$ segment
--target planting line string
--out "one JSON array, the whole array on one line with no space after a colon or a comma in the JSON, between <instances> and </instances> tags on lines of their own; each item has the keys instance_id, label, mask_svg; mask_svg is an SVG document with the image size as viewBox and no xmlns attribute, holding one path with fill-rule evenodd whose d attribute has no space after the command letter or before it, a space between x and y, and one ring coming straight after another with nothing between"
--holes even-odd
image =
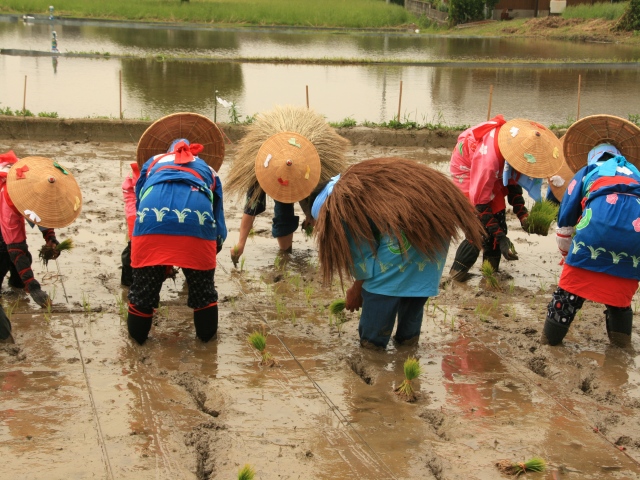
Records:
<instances>
[{"instance_id":1,"label":"planting line string","mask_svg":"<svg viewBox=\"0 0 640 480\"><path fill-rule=\"evenodd\" d=\"M262 313L257 309L255 305L252 305L255 312L264 324L268 326L270 330L309 380L320 395L334 413L340 422L351 430L373 455L376 459L387 471L391 478L398 479L392 471L377 453L355 428L352 424L340 410L338 406L334 403L328 395L303 366L296 356L280 337L277 332ZM218 265L225 273L231 277L238 287L240 293L243 297L248 298L241 285L233 275L229 275L229 271L218 261Z\"/></svg>"},{"instance_id":2,"label":"planting line string","mask_svg":"<svg viewBox=\"0 0 640 480\"><path fill-rule=\"evenodd\" d=\"M88 375L85 366L84 358L83 357L75 323L73 315L71 317L72 325L77 346L83 373L88 392L93 414L95 418L98 432L98 438L103 455L106 464L108 477L113 480L114 477L102 430L101 425L91 387Z\"/></svg>"},{"instance_id":3,"label":"planting line string","mask_svg":"<svg viewBox=\"0 0 640 480\"><path fill-rule=\"evenodd\" d=\"M578 419L581 423L586 424L589 428L617 450L626 456L634 463L640 467L640 462L630 455L626 450L622 450L614 442L609 439L597 428L591 425L589 419L583 417L568 407L550 393L541 385L531 379L526 371L524 371L519 368L512 362L508 362L506 358L498 350L491 347L481 339L472 335L470 337L481 343L484 347L499 357L506 365L510 365L519 373L520 377L527 381L533 388L537 387L549 398L564 410Z\"/></svg>"}]
</instances>

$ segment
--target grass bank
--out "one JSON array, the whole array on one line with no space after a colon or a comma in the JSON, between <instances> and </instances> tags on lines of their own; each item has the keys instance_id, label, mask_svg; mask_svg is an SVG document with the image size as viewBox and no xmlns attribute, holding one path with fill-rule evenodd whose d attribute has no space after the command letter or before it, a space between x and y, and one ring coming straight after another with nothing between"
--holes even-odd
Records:
<instances>
[{"instance_id":1,"label":"grass bank","mask_svg":"<svg viewBox=\"0 0 640 480\"><path fill-rule=\"evenodd\" d=\"M54 3L56 16L83 18L125 20L134 21L186 22L214 24L271 25L315 27L359 28L388 28L416 22L417 18L400 6L380 0L235 0L231 3L227 0L192 0L188 1L172 0L105 0L97 1L75 0L63 0ZM25 14L47 14L51 0L4 0L0 6L0 13Z\"/></svg>"}]
</instances>

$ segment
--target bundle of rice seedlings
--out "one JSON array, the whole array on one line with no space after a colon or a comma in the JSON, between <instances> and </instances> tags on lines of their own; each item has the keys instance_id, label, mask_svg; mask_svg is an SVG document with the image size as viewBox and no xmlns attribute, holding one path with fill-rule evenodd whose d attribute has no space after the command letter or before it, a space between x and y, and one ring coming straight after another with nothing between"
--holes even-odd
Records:
<instances>
[{"instance_id":1,"label":"bundle of rice seedlings","mask_svg":"<svg viewBox=\"0 0 640 480\"><path fill-rule=\"evenodd\" d=\"M346 301L343 299L336 299L330 304L329 309L330 313L335 316L337 316L344 313L344 311L346 307Z\"/></svg>"},{"instance_id":2,"label":"bundle of rice seedlings","mask_svg":"<svg viewBox=\"0 0 640 480\"><path fill-rule=\"evenodd\" d=\"M503 460L496 462L497 468L503 473L509 475L518 476L527 472L544 472L546 469L546 461L540 457L534 457L527 461L515 463L508 460Z\"/></svg>"},{"instance_id":3,"label":"bundle of rice seedlings","mask_svg":"<svg viewBox=\"0 0 640 480\"><path fill-rule=\"evenodd\" d=\"M247 464L239 471L238 476L238 480L253 480L255 476L255 472L254 469L249 465Z\"/></svg>"},{"instance_id":4,"label":"bundle of rice seedlings","mask_svg":"<svg viewBox=\"0 0 640 480\"><path fill-rule=\"evenodd\" d=\"M231 259L235 267L237 268L237 267L240 257L238 253L238 249L237 245L233 247L233 251L231 257Z\"/></svg>"},{"instance_id":5,"label":"bundle of rice seedlings","mask_svg":"<svg viewBox=\"0 0 640 480\"><path fill-rule=\"evenodd\" d=\"M261 360L260 365L267 366L271 367L276 365L277 362L270 353L266 351L266 335L260 332L254 331L248 338L250 344L260 352L261 356Z\"/></svg>"},{"instance_id":6,"label":"bundle of rice seedlings","mask_svg":"<svg viewBox=\"0 0 640 480\"><path fill-rule=\"evenodd\" d=\"M67 250L71 250L74 246L73 239L65 239L57 245L52 246L47 244L43 245L39 252L39 257L42 262L44 266L47 266L49 261L55 259L63 251Z\"/></svg>"},{"instance_id":7,"label":"bundle of rice seedlings","mask_svg":"<svg viewBox=\"0 0 640 480\"><path fill-rule=\"evenodd\" d=\"M487 286L492 289L500 290L499 281L495 275L495 271L493 267L488 260L485 260L481 267L481 273L485 281Z\"/></svg>"},{"instance_id":8,"label":"bundle of rice seedlings","mask_svg":"<svg viewBox=\"0 0 640 480\"><path fill-rule=\"evenodd\" d=\"M552 222L556 220L559 208L557 204L547 200L543 200L539 202L536 202L530 211L527 220L527 232L547 236Z\"/></svg>"},{"instance_id":9,"label":"bundle of rice seedlings","mask_svg":"<svg viewBox=\"0 0 640 480\"><path fill-rule=\"evenodd\" d=\"M313 227L310 223L303 228L303 229L306 239L310 239L312 237L313 233Z\"/></svg>"},{"instance_id":10,"label":"bundle of rice seedlings","mask_svg":"<svg viewBox=\"0 0 640 480\"><path fill-rule=\"evenodd\" d=\"M403 366L405 378L399 387L395 389L395 393L406 401L409 402L413 402L417 399L411 382L422 373L419 361L416 358L410 357L405 361Z\"/></svg>"},{"instance_id":11,"label":"bundle of rice seedlings","mask_svg":"<svg viewBox=\"0 0 640 480\"><path fill-rule=\"evenodd\" d=\"M339 135L327 122L325 117L309 108L298 106L278 106L272 110L258 114L254 122L248 126L246 133L238 143L235 155L225 183L225 195L238 198L244 197L249 190L253 188L253 195L247 200L249 204L254 203L263 191L257 182L255 170L255 159L262 145L269 137L282 132L294 132L303 136L311 142L317 150L321 164L320 183L327 180L346 169L346 160L345 153L350 142Z\"/></svg>"}]
</instances>

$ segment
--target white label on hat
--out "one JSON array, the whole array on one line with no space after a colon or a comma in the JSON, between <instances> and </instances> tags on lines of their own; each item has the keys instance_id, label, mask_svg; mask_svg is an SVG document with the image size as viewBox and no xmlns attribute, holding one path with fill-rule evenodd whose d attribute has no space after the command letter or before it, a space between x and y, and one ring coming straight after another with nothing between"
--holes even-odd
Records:
<instances>
[{"instance_id":1,"label":"white label on hat","mask_svg":"<svg viewBox=\"0 0 640 480\"><path fill-rule=\"evenodd\" d=\"M264 163L264 167L267 168L269 163L272 158L272 155L270 154L268 154Z\"/></svg>"},{"instance_id":2,"label":"white label on hat","mask_svg":"<svg viewBox=\"0 0 640 480\"><path fill-rule=\"evenodd\" d=\"M514 126L512 128L511 126L510 132L512 137L516 137L517 136L519 132L519 128Z\"/></svg>"},{"instance_id":3,"label":"white label on hat","mask_svg":"<svg viewBox=\"0 0 640 480\"><path fill-rule=\"evenodd\" d=\"M41 219L36 213L28 209L24 211L25 216L29 217L29 218L32 222L37 223L41 221Z\"/></svg>"}]
</instances>

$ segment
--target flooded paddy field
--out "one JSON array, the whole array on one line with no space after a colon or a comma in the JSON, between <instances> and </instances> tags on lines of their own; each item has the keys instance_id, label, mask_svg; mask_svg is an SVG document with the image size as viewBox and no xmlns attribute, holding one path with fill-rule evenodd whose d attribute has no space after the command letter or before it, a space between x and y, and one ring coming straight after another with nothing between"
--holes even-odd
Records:
<instances>
[{"instance_id":1,"label":"flooded paddy field","mask_svg":"<svg viewBox=\"0 0 640 480\"><path fill-rule=\"evenodd\" d=\"M602 305L586 302L562 347L541 346L538 342L547 304L560 272L554 236L526 236L512 214L507 219L521 260L502 264L499 291L486 288L479 273L479 262L469 283L444 285L439 295L427 302L420 344L374 352L358 347L357 315L348 313L343 323L331 317L327 308L332 300L345 296L339 283L322 285L318 276L315 244L296 232L292 257L278 260L276 241L271 238L269 212L258 217L242 263L234 268L228 253L238 236L242 204L226 197L225 206L229 235L215 270L221 316L217 339L205 344L196 339L182 274L165 283L149 340L141 347L129 338L126 327L126 289L120 286L120 253L127 243L120 184L135 156L135 143L65 142L35 142L0 140L0 151L13 149L18 156L41 155L56 159L75 174L85 196L82 214L74 224L57 232L58 239L73 238L76 247L47 268L34 261L34 273L55 300L51 313L38 308L25 293L2 284L2 304L11 314L16 344L0 344L0 453L3 459L3 478L233 479L245 463L253 466L259 479L501 479L495 463L503 458L517 463L539 455L551 464L547 473L525 475L533 479L640 479L640 385L637 330L631 352L608 346ZM450 149L390 147L355 144L349 150L350 161L393 155L415 159L446 171ZM404 402L392 392L403 379L402 364L409 355L418 357L424 372L415 383L419 394L415 403ZM260 367L260 357L246 339L254 330L268 333L267 348L278 361L278 367ZM43 245L39 233L30 230L27 239L33 254ZM220 173L223 184L235 147L231 145ZM445 271L450 267L456 245L452 245Z\"/></svg>"}]
</instances>

